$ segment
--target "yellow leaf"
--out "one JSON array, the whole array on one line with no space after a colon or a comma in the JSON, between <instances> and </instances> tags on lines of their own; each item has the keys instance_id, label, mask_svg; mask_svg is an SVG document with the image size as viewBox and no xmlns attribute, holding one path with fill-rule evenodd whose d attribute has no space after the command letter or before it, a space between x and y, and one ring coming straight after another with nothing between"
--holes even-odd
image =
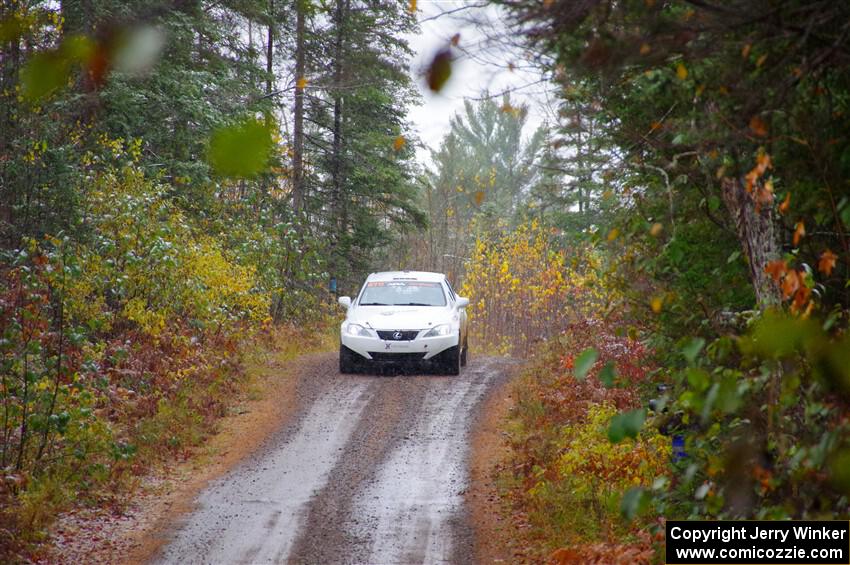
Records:
<instances>
[{"instance_id":1,"label":"yellow leaf","mask_svg":"<svg viewBox=\"0 0 850 565\"><path fill-rule=\"evenodd\" d=\"M688 71L684 64L680 62L677 66L676 73L679 79L681 80L685 80L688 76Z\"/></svg>"},{"instance_id":2,"label":"yellow leaf","mask_svg":"<svg viewBox=\"0 0 850 565\"><path fill-rule=\"evenodd\" d=\"M761 67L765 62L767 58L767 54L764 54L757 59L756 64L757 67Z\"/></svg>"},{"instance_id":3,"label":"yellow leaf","mask_svg":"<svg viewBox=\"0 0 850 565\"><path fill-rule=\"evenodd\" d=\"M399 151L400 150L405 146L406 142L405 138L403 136L399 135L400 136L396 137L393 143L393 147L395 151Z\"/></svg>"},{"instance_id":4,"label":"yellow leaf","mask_svg":"<svg viewBox=\"0 0 850 565\"><path fill-rule=\"evenodd\" d=\"M408 8L409 13L415 13L417 10L417 0L410 0Z\"/></svg>"},{"instance_id":5,"label":"yellow leaf","mask_svg":"<svg viewBox=\"0 0 850 565\"><path fill-rule=\"evenodd\" d=\"M659 236L663 230L663 225L660 223L656 222L651 226L650 230L650 234L655 237Z\"/></svg>"},{"instance_id":6,"label":"yellow leaf","mask_svg":"<svg viewBox=\"0 0 850 565\"><path fill-rule=\"evenodd\" d=\"M619 235L619 231L616 227L609 232L607 239L608 241L612 241L616 239Z\"/></svg>"},{"instance_id":7,"label":"yellow leaf","mask_svg":"<svg viewBox=\"0 0 850 565\"><path fill-rule=\"evenodd\" d=\"M650 304L652 311L657 314L661 312L663 304L663 301L661 297L655 297L651 300Z\"/></svg>"},{"instance_id":8,"label":"yellow leaf","mask_svg":"<svg viewBox=\"0 0 850 565\"><path fill-rule=\"evenodd\" d=\"M300 77L296 82L296 88L302 90L307 86L308 82L308 80L304 77Z\"/></svg>"}]
</instances>

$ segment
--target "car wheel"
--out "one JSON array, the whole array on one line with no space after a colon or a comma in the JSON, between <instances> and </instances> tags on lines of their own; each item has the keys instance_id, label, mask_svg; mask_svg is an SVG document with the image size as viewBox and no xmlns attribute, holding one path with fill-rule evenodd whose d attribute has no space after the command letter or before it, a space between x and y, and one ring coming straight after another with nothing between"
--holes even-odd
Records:
<instances>
[{"instance_id":1,"label":"car wheel","mask_svg":"<svg viewBox=\"0 0 850 565\"><path fill-rule=\"evenodd\" d=\"M447 375L459 375L461 370L461 350L460 346L455 346L448 349L443 352L443 373Z\"/></svg>"},{"instance_id":2,"label":"car wheel","mask_svg":"<svg viewBox=\"0 0 850 565\"><path fill-rule=\"evenodd\" d=\"M468 353L468 343L465 339L464 342L463 349L462 351L460 360L460 364L463 368L467 365Z\"/></svg>"},{"instance_id":3,"label":"car wheel","mask_svg":"<svg viewBox=\"0 0 850 565\"><path fill-rule=\"evenodd\" d=\"M340 344L339 359L339 371L343 374L350 374L355 373L358 368L357 360L355 357L356 354L346 347Z\"/></svg>"}]
</instances>

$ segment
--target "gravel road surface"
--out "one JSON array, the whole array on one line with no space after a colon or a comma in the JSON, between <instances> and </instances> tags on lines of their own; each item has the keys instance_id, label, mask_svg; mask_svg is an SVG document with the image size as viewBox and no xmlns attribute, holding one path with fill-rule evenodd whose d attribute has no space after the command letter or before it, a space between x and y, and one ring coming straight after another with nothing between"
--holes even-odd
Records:
<instances>
[{"instance_id":1,"label":"gravel road surface","mask_svg":"<svg viewBox=\"0 0 850 565\"><path fill-rule=\"evenodd\" d=\"M474 561L473 533L462 497L468 485L467 463L469 432L484 394L504 379L510 362L496 358L472 359L459 377L412 374L371 375L339 375L335 355L323 354L310 358L296 388L300 410L287 426L272 435L262 448L213 483L197 498L196 509L178 523L155 563L357 563L380 564L411 563L470 563Z\"/></svg>"}]
</instances>

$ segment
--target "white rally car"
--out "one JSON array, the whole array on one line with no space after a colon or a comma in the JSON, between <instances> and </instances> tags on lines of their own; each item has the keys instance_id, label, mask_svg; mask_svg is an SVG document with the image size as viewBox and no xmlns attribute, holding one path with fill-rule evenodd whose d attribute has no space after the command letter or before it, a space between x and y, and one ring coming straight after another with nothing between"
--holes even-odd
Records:
<instances>
[{"instance_id":1,"label":"white rally car","mask_svg":"<svg viewBox=\"0 0 850 565\"><path fill-rule=\"evenodd\" d=\"M470 302L467 298L457 296L444 274L425 272L399 271L374 273L368 276L358 296L353 300L347 296L339 297L339 303L347 309L347 316L341 326L340 369L341 373L350 373L370 364L404 364L427 361L446 374L457 375L466 363L468 353L467 336L467 316L465 308Z\"/></svg>"}]
</instances>

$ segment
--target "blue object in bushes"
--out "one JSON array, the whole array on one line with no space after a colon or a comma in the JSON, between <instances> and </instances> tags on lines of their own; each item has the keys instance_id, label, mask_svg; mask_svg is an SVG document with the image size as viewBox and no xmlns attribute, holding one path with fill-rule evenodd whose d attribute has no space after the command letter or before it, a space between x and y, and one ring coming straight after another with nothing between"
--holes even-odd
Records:
<instances>
[{"instance_id":1,"label":"blue object in bushes","mask_svg":"<svg viewBox=\"0 0 850 565\"><path fill-rule=\"evenodd\" d=\"M673 461L677 461L686 457L684 435L674 435L671 440L672 444L672 453Z\"/></svg>"}]
</instances>

